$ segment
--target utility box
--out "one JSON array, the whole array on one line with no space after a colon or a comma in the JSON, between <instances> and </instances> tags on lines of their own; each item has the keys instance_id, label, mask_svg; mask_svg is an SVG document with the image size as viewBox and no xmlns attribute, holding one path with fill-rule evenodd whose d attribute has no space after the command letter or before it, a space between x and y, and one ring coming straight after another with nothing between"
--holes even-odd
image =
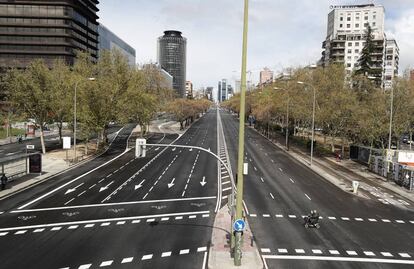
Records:
<instances>
[{"instance_id":1,"label":"utility box","mask_svg":"<svg viewBox=\"0 0 414 269\"><path fill-rule=\"evenodd\" d=\"M135 156L137 158L141 157L145 157L146 155L146 139L139 138L141 139L136 139Z\"/></svg>"},{"instance_id":2,"label":"utility box","mask_svg":"<svg viewBox=\"0 0 414 269\"><path fill-rule=\"evenodd\" d=\"M39 175L42 171L42 155L40 154L29 155L29 173L39 173Z\"/></svg>"}]
</instances>

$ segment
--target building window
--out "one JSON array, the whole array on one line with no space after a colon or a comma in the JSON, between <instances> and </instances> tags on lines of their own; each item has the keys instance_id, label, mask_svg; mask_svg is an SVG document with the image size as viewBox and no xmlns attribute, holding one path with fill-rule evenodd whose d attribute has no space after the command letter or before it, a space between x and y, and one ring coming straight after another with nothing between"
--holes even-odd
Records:
<instances>
[{"instance_id":1,"label":"building window","mask_svg":"<svg viewBox=\"0 0 414 269\"><path fill-rule=\"evenodd\" d=\"M376 19L376 15L373 15L373 19Z\"/></svg>"},{"instance_id":2,"label":"building window","mask_svg":"<svg viewBox=\"0 0 414 269\"><path fill-rule=\"evenodd\" d=\"M343 21L343 17L340 17L340 21Z\"/></svg>"},{"instance_id":3,"label":"building window","mask_svg":"<svg viewBox=\"0 0 414 269\"><path fill-rule=\"evenodd\" d=\"M352 26L349 24L347 24L347 28L350 28Z\"/></svg>"},{"instance_id":4,"label":"building window","mask_svg":"<svg viewBox=\"0 0 414 269\"><path fill-rule=\"evenodd\" d=\"M357 61L359 58L360 57L356 56L353 58Z\"/></svg>"},{"instance_id":5,"label":"building window","mask_svg":"<svg viewBox=\"0 0 414 269\"><path fill-rule=\"evenodd\" d=\"M355 42L355 46L359 46L359 42Z\"/></svg>"},{"instance_id":6,"label":"building window","mask_svg":"<svg viewBox=\"0 0 414 269\"><path fill-rule=\"evenodd\" d=\"M347 17L347 21L351 21L351 17Z\"/></svg>"},{"instance_id":7,"label":"building window","mask_svg":"<svg viewBox=\"0 0 414 269\"><path fill-rule=\"evenodd\" d=\"M364 23L364 27L367 28L369 24L370 23Z\"/></svg>"},{"instance_id":8,"label":"building window","mask_svg":"<svg viewBox=\"0 0 414 269\"><path fill-rule=\"evenodd\" d=\"M349 54L353 52L352 51L351 49L347 49L349 50L347 51Z\"/></svg>"},{"instance_id":9,"label":"building window","mask_svg":"<svg viewBox=\"0 0 414 269\"><path fill-rule=\"evenodd\" d=\"M359 53L359 49L355 49L355 53Z\"/></svg>"},{"instance_id":10,"label":"building window","mask_svg":"<svg viewBox=\"0 0 414 269\"><path fill-rule=\"evenodd\" d=\"M348 60L352 60L352 56L348 56L347 58Z\"/></svg>"},{"instance_id":11,"label":"building window","mask_svg":"<svg viewBox=\"0 0 414 269\"><path fill-rule=\"evenodd\" d=\"M359 22L360 18L359 15L358 17L357 15L356 20L358 20Z\"/></svg>"},{"instance_id":12,"label":"building window","mask_svg":"<svg viewBox=\"0 0 414 269\"><path fill-rule=\"evenodd\" d=\"M351 63L347 63L347 67L349 68L353 66L352 65Z\"/></svg>"},{"instance_id":13,"label":"building window","mask_svg":"<svg viewBox=\"0 0 414 269\"><path fill-rule=\"evenodd\" d=\"M339 27L342 28L343 26L343 24L340 24Z\"/></svg>"},{"instance_id":14,"label":"building window","mask_svg":"<svg viewBox=\"0 0 414 269\"><path fill-rule=\"evenodd\" d=\"M352 46L352 42L348 42L348 46Z\"/></svg>"},{"instance_id":15,"label":"building window","mask_svg":"<svg viewBox=\"0 0 414 269\"><path fill-rule=\"evenodd\" d=\"M355 24L355 28L359 28L359 24L357 24L359 23Z\"/></svg>"},{"instance_id":16,"label":"building window","mask_svg":"<svg viewBox=\"0 0 414 269\"><path fill-rule=\"evenodd\" d=\"M372 26L376 26L376 22L374 22L373 21Z\"/></svg>"},{"instance_id":17,"label":"building window","mask_svg":"<svg viewBox=\"0 0 414 269\"><path fill-rule=\"evenodd\" d=\"M364 20L368 20L368 16L366 16L365 15Z\"/></svg>"}]
</instances>

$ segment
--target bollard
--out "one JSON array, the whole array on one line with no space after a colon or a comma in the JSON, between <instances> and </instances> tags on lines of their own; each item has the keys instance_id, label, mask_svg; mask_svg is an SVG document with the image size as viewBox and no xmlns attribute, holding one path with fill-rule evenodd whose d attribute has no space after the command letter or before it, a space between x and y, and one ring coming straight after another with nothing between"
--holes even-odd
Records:
<instances>
[{"instance_id":1,"label":"bollard","mask_svg":"<svg viewBox=\"0 0 414 269\"><path fill-rule=\"evenodd\" d=\"M355 194L357 194L358 189L359 185L359 181L354 181L352 182L353 192Z\"/></svg>"}]
</instances>

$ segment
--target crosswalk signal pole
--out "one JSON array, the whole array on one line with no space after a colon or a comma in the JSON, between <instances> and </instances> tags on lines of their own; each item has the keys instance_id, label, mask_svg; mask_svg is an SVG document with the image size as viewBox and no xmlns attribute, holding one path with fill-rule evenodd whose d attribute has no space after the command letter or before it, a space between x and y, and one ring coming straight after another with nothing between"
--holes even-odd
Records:
<instances>
[{"instance_id":1,"label":"crosswalk signal pole","mask_svg":"<svg viewBox=\"0 0 414 269\"><path fill-rule=\"evenodd\" d=\"M244 158L244 137L245 105L246 80L247 58L248 17L248 6L249 2L248 0L244 0L244 18L243 35L242 56L241 79L240 111L239 124L239 139L238 162L238 173L236 203L236 220L244 218L242 212L243 208L243 180ZM241 266L242 250L241 251L242 239L242 232L235 232L235 239L234 262L234 266Z\"/></svg>"}]
</instances>

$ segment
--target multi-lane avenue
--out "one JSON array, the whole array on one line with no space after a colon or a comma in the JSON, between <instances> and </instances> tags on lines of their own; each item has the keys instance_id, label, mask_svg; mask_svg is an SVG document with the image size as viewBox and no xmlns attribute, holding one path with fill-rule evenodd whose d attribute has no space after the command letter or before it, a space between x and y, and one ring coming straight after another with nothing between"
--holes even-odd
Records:
<instances>
[{"instance_id":1,"label":"multi-lane avenue","mask_svg":"<svg viewBox=\"0 0 414 269\"><path fill-rule=\"evenodd\" d=\"M97 158L24 191L0 201L0 268L207 268L214 220L217 210L227 204L232 190L231 174L211 154L197 149L184 149L173 145L198 146L218 155L236 172L238 133L238 120L233 114L217 109L211 109L181 135L160 133L153 133L146 142L152 144L171 144L170 147L156 146L148 147L146 158L135 158L133 149L127 149L127 141L135 125L128 125L121 129L107 152ZM247 128L245 144L245 160L249 165L249 173L245 178L244 200L247 218L266 268L411 268L414 263L414 216L411 205L386 205L374 199L360 198L345 192L291 157L259 134ZM313 209L318 210L323 218L320 229L304 229L302 217Z\"/></svg>"}]
</instances>

